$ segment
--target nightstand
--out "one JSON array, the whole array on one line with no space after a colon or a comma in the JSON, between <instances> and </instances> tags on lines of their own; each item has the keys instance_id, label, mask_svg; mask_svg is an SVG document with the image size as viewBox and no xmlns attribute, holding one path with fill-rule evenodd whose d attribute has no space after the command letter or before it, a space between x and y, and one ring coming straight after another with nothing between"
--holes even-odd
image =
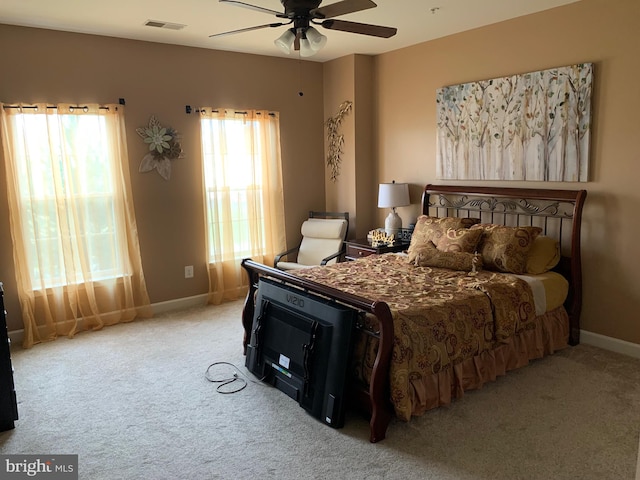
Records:
<instances>
[{"instance_id":1,"label":"nightstand","mask_svg":"<svg viewBox=\"0 0 640 480\"><path fill-rule=\"evenodd\" d=\"M395 244L391 246L385 245L373 247L367 238L345 241L346 247L345 260L350 261L370 255L375 254L379 254L393 252L401 252L409 248L409 242L403 242Z\"/></svg>"}]
</instances>

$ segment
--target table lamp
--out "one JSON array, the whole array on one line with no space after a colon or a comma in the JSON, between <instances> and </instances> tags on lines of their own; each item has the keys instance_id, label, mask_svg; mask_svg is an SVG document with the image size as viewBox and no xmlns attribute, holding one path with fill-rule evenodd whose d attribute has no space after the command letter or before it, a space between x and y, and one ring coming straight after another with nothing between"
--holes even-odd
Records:
<instances>
[{"instance_id":1,"label":"table lamp","mask_svg":"<svg viewBox=\"0 0 640 480\"><path fill-rule=\"evenodd\" d=\"M410 205L409 191L407 183L396 183L393 180L392 183L383 183L379 184L378 203L378 208L391 208L392 212L387 217L385 221L385 231L388 235L395 234L397 235L402 227L402 219L396 212L396 207L405 206Z\"/></svg>"}]
</instances>

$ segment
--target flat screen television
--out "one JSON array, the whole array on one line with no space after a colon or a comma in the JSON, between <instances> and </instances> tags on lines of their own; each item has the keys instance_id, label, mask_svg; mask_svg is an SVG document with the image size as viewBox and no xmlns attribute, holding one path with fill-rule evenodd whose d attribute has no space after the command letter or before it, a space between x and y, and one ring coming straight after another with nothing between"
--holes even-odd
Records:
<instances>
[{"instance_id":1,"label":"flat screen television","mask_svg":"<svg viewBox=\"0 0 640 480\"><path fill-rule=\"evenodd\" d=\"M266 278L261 278L258 286L256 304L250 341L247 347L246 367L261 380L270 383L296 401L312 415L331 427L340 428L344 423L345 396L347 392L348 368L351 356L353 334L357 316L357 310Z\"/></svg>"}]
</instances>

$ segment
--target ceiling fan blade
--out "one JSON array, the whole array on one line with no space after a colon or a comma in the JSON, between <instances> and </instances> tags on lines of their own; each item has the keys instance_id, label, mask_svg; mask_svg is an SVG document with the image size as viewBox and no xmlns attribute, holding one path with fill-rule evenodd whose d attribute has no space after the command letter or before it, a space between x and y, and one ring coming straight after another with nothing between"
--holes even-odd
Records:
<instances>
[{"instance_id":1,"label":"ceiling fan blade","mask_svg":"<svg viewBox=\"0 0 640 480\"><path fill-rule=\"evenodd\" d=\"M367 0L343 0L343 1L310 10L310 15L314 18L332 18L338 16L356 12L376 7L377 6L373 1Z\"/></svg>"},{"instance_id":2,"label":"ceiling fan blade","mask_svg":"<svg viewBox=\"0 0 640 480\"><path fill-rule=\"evenodd\" d=\"M233 5L242 7L261 12L278 16L283 16L283 12L281 12L262 7L235 0L219 0L220 3L228 3Z\"/></svg>"},{"instance_id":3,"label":"ceiling fan blade","mask_svg":"<svg viewBox=\"0 0 640 480\"><path fill-rule=\"evenodd\" d=\"M217 37L246 32L266 28L272 28L287 25L292 22L287 22L285 23L273 23L257 26L244 28L225 32L216 34L209 35L210 38Z\"/></svg>"},{"instance_id":4,"label":"ceiling fan blade","mask_svg":"<svg viewBox=\"0 0 640 480\"><path fill-rule=\"evenodd\" d=\"M335 30L384 38L389 38L393 36L397 33L397 28L353 22L330 19L322 22L321 26L325 28Z\"/></svg>"}]
</instances>

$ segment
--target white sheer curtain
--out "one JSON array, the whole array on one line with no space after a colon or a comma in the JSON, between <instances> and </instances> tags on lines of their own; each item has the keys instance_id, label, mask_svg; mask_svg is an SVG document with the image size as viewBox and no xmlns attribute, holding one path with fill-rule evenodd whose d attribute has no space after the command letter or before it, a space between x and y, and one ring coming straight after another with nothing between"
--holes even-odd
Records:
<instances>
[{"instance_id":1,"label":"white sheer curtain","mask_svg":"<svg viewBox=\"0 0 640 480\"><path fill-rule=\"evenodd\" d=\"M130 183L124 122L124 107L120 105L89 105L78 107L65 104L50 106L41 104L13 107L0 105L0 129L7 180L7 191L18 289L25 329L24 344L28 348L35 343L62 335L72 336L79 330L98 329L105 325L132 320L137 316L151 316L151 310L142 269Z\"/></svg>"},{"instance_id":2,"label":"white sheer curtain","mask_svg":"<svg viewBox=\"0 0 640 480\"><path fill-rule=\"evenodd\" d=\"M279 119L278 113L257 110L239 112L221 109L215 110L206 108L201 110L201 125L207 242L209 262L209 303L215 303L238 298L247 292L248 281L240 263L243 258L249 257L260 262L272 264L276 254L285 249L284 205L281 166Z\"/></svg>"}]
</instances>

